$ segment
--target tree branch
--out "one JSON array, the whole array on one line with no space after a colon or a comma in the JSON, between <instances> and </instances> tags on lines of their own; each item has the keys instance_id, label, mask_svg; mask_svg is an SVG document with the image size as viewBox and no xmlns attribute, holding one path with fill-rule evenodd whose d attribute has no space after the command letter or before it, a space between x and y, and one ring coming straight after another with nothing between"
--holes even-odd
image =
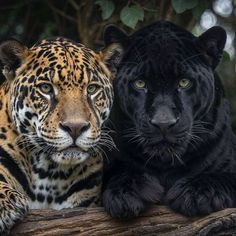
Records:
<instances>
[{"instance_id":1,"label":"tree branch","mask_svg":"<svg viewBox=\"0 0 236 236\"><path fill-rule=\"evenodd\" d=\"M117 236L145 236L147 235L152 236L156 235L161 236L177 236L175 235L183 236L198 235L202 236L209 235L233 235L236 231L236 208L232 209L226 209L201 218L188 218L178 214L174 213L169 209L163 206L156 206L151 209L137 218L130 220L119 220L113 219L104 212L102 208L81 208L67 209L59 211L47 210L34 210L19 224L15 226L12 232L12 236L59 236L67 235L74 236L78 235L83 236L106 236L110 235Z\"/></svg>"},{"instance_id":2,"label":"tree branch","mask_svg":"<svg viewBox=\"0 0 236 236\"><path fill-rule=\"evenodd\" d=\"M77 24L77 20L74 18L68 15L63 11L57 8L49 1L47 1L48 6L54 11L58 14L70 21Z\"/></svg>"}]
</instances>

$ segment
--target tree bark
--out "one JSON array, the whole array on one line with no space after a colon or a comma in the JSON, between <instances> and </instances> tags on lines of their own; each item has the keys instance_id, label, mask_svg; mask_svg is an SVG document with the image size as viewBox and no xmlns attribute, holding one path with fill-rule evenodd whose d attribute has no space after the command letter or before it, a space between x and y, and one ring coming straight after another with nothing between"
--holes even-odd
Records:
<instances>
[{"instance_id":1,"label":"tree bark","mask_svg":"<svg viewBox=\"0 0 236 236\"><path fill-rule=\"evenodd\" d=\"M113 219L105 213L102 208L81 208L67 209L59 211L49 210L34 210L20 223L13 228L11 235L18 236L61 236L68 235L73 236L77 235L82 236L124 236L144 236L148 235L152 236L156 235L161 236L167 235L169 236L212 235L236 235L236 208L231 208L220 211L204 217L188 218L173 212L169 209L163 206L157 206L144 213L139 217L135 219L125 220L121 220Z\"/></svg>"}]
</instances>

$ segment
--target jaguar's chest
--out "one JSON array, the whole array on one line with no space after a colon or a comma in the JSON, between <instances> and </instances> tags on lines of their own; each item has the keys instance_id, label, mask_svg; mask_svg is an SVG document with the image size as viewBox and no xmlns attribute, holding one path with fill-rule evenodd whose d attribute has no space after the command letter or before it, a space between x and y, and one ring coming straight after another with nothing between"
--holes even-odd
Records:
<instances>
[{"instance_id":1,"label":"jaguar's chest","mask_svg":"<svg viewBox=\"0 0 236 236\"><path fill-rule=\"evenodd\" d=\"M45 159L39 163L37 162L32 163L32 169L31 184L32 196L30 200L30 208L35 209L52 208L58 210L64 208L69 208L78 206L82 205L86 202L90 205L94 201L98 201L100 197L102 178L102 159L99 157L91 157L90 159L82 164L77 165L72 167L66 166L61 166L53 165L46 160Z\"/></svg>"},{"instance_id":2,"label":"jaguar's chest","mask_svg":"<svg viewBox=\"0 0 236 236\"><path fill-rule=\"evenodd\" d=\"M67 206L65 206L57 201L58 198L66 193L73 184L75 180L68 180L70 179L65 180L58 178L54 179L48 178L40 178L37 173L36 175L35 172L32 177L32 189L34 197L31 199L30 206L31 209L38 209L47 208L60 209L65 207L73 207L66 203Z\"/></svg>"}]
</instances>

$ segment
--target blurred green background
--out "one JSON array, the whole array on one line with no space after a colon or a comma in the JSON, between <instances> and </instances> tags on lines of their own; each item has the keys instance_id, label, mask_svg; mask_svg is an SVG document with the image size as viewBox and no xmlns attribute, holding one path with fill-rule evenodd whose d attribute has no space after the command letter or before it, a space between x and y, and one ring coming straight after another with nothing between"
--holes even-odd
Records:
<instances>
[{"instance_id":1,"label":"blurred green background","mask_svg":"<svg viewBox=\"0 0 236 236\"><path fill-rule=\"evenodd\" d=\"M225 86L227 96L230 100L233 126L236 131L236 52L235 54L236 42L235 36L236 28L236 0L138 0L134 1L114 0L23 0L0 0L0 39L3 40L12 37L19 39L30 46L40 39L53 36L64 36L79 41L88 46L96 49L102 46L102 32L105 25L112 23L118 25L130 33L138 29L143 26L162 19L169 20L178 24L198 35L214 25L220 25L226 29L227 33L227 41L222 61L217 69ZM0 74L0 80L3 81L4 77Z\"/></svg>"}]
</instances>

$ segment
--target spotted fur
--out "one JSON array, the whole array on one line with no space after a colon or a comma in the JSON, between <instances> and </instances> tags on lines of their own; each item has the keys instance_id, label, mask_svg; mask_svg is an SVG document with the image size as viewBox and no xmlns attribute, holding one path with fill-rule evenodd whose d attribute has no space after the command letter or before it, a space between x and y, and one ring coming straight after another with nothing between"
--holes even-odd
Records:
<instances>
[{"instance_id":1,"label":"spotted fur","mask_svg":"<svg viewBox=\"0 0 236 236\"><path fill-rule=\"evenodd\" d=\"M14 224L26 214L29 208L51 208L56 209L69 208L77 206L94 206L100 203L100 192L103 163L98 146L103 141L107 142L107 135L103 132L102 125L109 115L113 100L113 93L111 79L113 75L109 71L117 60L120 51L118 44L103 52L96 53L82 45L63 38L57 38L42 41L29 48L14 40L3 42L0 46L0 58L4 66L3 73L7 79L0 89L0 221L0 235L5 235ZM94 90L92 94L88 88L92 85Z\"/></svg>"}]
</instances>

